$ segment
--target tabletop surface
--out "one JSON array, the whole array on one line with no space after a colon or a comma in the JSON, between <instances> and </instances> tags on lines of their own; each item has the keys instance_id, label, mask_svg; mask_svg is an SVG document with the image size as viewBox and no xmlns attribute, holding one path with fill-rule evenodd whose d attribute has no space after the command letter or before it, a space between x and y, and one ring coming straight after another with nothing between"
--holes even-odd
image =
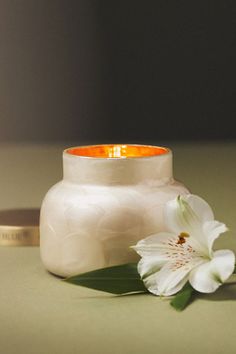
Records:
<instances>
[{"instance_id":1,"label":"tabletop surface","mask_svg":"<svg viewBox=\"0 0 236 354\"><path fill-rule=\"evenodd\" d=\"M48 273L41 264L38 247L2 247L0 249L0 354L58 354L62 353L101 354L131 354L152 353L169 354L188 353L227 354L236 352L236 278L212 295L202 295L183 312L179 313L171 308L168 300L145 294L121 296L113 296L109 294L71 285ZM205 198L214 209L216 219L225 222L230 230L216 242L216 248L230 248L236 251L236 143L224 143L179 143L167 144L172 148L174 155L174 167L175 177L184 182L192 192ZM34 207L39 207L46 191L62 177L61 152L67 145L38 145L10 144L0 146L0 209Z\"/></svg>"}]
</instances>

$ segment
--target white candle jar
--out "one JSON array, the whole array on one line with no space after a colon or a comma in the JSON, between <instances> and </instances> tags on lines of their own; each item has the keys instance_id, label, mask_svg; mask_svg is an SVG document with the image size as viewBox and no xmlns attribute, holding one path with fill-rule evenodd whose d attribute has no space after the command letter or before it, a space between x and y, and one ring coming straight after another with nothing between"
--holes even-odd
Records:
<instances>
[{"instance_id":1,"label":"white candle jar","mask_svg":"<svg viewBox=\"0 0 236 354\"><path fill-rule=\"evenodd\" d=\"M93 145L66 149L63 153L63 180L52 187L46 195L42 204L40 220L40 248L42 261L47 270L57 275L65 277L101 268L126 263L135 262L139 259L136 253L130 246L135 245L137 241L150 235L165 230L163 219L163 207L165 203L179 195L188 193L187 189L181 183L174 181L172 173L172 153L169 148L143 145Z\"/></svg>"}]
</instances>

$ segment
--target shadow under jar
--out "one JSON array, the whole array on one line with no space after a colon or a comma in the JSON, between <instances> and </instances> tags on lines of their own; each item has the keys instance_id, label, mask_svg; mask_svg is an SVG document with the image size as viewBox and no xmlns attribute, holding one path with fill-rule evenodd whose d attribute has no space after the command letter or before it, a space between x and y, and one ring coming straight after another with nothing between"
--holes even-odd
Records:
<instances>
[{"instance_id":1,"label":"shadow under jar","mask_svg":"<svg viewBox=\"0 0 236 354\"><path fill-rule=\"evenodd\" d=\"M46 195L41 208L40 223L40 248L42 261L47 270L57 275L65 277L105 267L138 261L139 257L130 246L135 245L137 241L150 235L165 230L163 215L163 207L165 203L179 195L187 194L188 190L181 183L174 181L172 173L172 151L165 147L142 145L116 145L99 145L75 147L66 149L63 153L63 180L51 188Z\"/></svg>"}]
</instances>

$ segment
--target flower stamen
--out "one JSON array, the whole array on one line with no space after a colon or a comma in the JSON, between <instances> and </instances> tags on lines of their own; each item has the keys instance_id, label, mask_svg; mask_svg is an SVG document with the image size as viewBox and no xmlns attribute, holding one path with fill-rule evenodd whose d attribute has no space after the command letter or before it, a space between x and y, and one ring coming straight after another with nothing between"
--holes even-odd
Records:
<instances>
[{"instance_id":1,"label":"flower stamen","mask_svg":"<svg viewBox=\"0 0 236 354\"><path fill-rule=\"evenodd\" d=\"M178 239L177 244L180 244L181 245L185 243L186 241L185 237L186 238L191 236L186 232L182 232L178 235Z\"/></svg>"}]
</instances>

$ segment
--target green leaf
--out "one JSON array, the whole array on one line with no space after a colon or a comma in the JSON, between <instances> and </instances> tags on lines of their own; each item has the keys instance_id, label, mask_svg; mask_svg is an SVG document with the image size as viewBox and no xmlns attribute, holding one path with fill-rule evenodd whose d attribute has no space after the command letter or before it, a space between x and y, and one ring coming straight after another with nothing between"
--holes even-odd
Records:
<instances>
[{"instance_id":1,"label":"green leaf","mask_svg":"<svg viewBox=\"0 0 236 354\"><path fill-rule=\"evenodd\" d=\"M235 268L233 274L236 274L236 265L235 263Z\"/></svg>"},{"instance_id":2,"label":"green leaf","mask_svg":"<svg viewBox=\"0 0 236 354\"><path fill-rule=\"evenodd\" d=\"M125 264L101 269L73 276L65 279L66 282L85 287L102 291L114 294L125 294L135 292L148 292L144 285L137 270L137 264Z\"/></svg>"},{"instance_id":3,"label":"green leaf","mask_svg":"<svg viewBox=\"0 0 236 354\"><path fill-rule=\"evenodd\" d=\"M181 311L185 309L190 303L193 299L193 295L195 291L189 283L188 283L182 288L184 289L180 290L170 303L172 307L174 307L177 311Z\"/></svg>"}]
</instances>

